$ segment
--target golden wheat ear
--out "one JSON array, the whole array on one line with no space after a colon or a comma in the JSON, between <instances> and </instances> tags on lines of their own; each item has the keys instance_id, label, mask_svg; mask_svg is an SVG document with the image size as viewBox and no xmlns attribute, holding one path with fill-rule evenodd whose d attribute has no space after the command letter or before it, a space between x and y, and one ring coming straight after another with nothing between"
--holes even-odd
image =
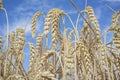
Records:
<instances>
[{"instance_id":1,"label":"golden wheat ear","mask_svg":"<svg viewBox=\"0 0 120 80\"><path fill-rule=\"evenodd\" d=\"M87 6L86 8L86 12L89 18L89 19L91 22L93 26L96 40L96 42L101 43L100 29L100 27L97 19L94 13L94 11L92 7L91 6Z\"/></svg>"},{"instance_id":2,"label":"golden wheat ear","mask_svg":"<svg viewBox=\"0 0 120 80\"><path fill-rule=\"evenodd\" d=\"M21 28L17 28L16 31L16 43L17 41L16 45L18 45L18 49L21 50L23 50L25 37L25 30Z\"/></svg>"},{"instance_id":3,"label":"golden wheat ear","mask_svg":"<svg viewBox=\"0 0 120 80\"><path fill-rule=\"evenodd\" d=\"M32 36L34 39L36 36L36 23L39 16L43 14L43 13L39 11L35 13L32 19L32 24L31 28Z\"/></svg>"},{"instance_id":4,"label":"golden wheat ear","mask_svg":"<svg viewBox=\"0 0 120 80\"><path fill-rule=\"evenodd\" d=\"M48 34L50 30L51 20L52 20L54 15L55 9L51 9L48 13L46 17L45 17L44 30L44 34L47 35Z\"/></svg>"},{"instance_id":5,"label":"golden wheat ear","mask_svg":"<svg viewBox=\"0 0 120 80\"><path fill-rule=\"evenodd\" d=\"M64 13L64 11L56 8L54 8L50 10L47 15L45 19L44 32L45 35L49 35L48 34L50 30L50 27L52 27L52 28L51 32L52 38L53 47L51 48L56 49L57 45L58 37L60 32L59 31L59 26L60 18Z\"/></svg>"}]
</instances>

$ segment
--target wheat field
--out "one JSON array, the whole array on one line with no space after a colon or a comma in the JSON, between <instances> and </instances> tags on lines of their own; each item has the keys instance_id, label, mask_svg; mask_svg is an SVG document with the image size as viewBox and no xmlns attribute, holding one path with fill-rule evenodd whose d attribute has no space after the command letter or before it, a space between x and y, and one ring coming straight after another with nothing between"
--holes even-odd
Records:
<instances>
[{"instance_id":1,"label":"wheat field","mask_svg":"<svg viewBox=\"0 0 120 80\"><path fill-rule=\"evenodd\" d=\"M92 6L86 6L86 7L83 11L84 15L82 15L83 19L83 26L79 31L78 26L79 19L76 20L76 24L74 24L71 18L67 13L60 9L56 8L50 9L46 15L42 11L38 11L33 15L31 27L31 35L32 37L36 43L35 44L31 42L25 42L25 32L26 30L22 28L17 28L15 32L8 32L7 37L8 35L8 40L4 45L3 42L3 38L4 37L0 36L0 80L120 80L120 24L120 11L115 12L111 18L112 23L108 29L104 32L106 34L102 35L101 36L101 32L99 22L97 19L93 9ZM23 66L24 60L24 50L26 46L29 46L30 57L29 62L29 66L28 71L25 70ZM40 16L45 16L44 26L44 30L43 33L36 34L37 21ZM64 17L68 18L68 19L71 23L73 28L68 28L64 27L64 30L61 34L60 26L61 28L60 23L63 22L64 24ZM110 43L106 42L106 38L109 31L113 32L114 36ZM2 47L6 45L5 49ZM3 6L0 6L1 10ZM0 1L0 5L2 4ZM78 14L80 14L79 11ZM51 38L51 40L48 39Z\"/></svg>"}]
</instances>

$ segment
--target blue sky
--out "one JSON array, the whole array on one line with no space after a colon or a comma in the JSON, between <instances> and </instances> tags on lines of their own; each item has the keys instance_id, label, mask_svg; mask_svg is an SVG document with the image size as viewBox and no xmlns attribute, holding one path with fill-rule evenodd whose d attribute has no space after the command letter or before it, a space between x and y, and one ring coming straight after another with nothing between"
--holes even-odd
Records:
<instances>
[{"instance_id":1,"label":"blue sky","mask_svg":"<svg viewBox=\"0 0 120 80\"><path fill-rule=\"evenodd\" d=\"M31 38L31 34L30 30L32 17L35 12L38 11L43 11L46 15L48 11L53 8L59 8L63 10L70 15L74 23L75 23L76 19L78 15L76 11L72 5L70 4L69 0L3 0L3 5L6 9L8 13L9 19L10 31L14 31L16 28L20 27L24 28L24 27L26 24L27 23L26 37L28 41L33 42L33 39ZM88 5L93 7L94 10L97 18L99 21L100 26L101 30L101 35L103 35L103 33L107 27L111 25L111 18L113 14L113 12L105 6L107 5L111 6L115 11L118 11L120 8L120 0L88 0ZM6 25L5 16L3 11L0 11L0 36L4 36L5 38L6 32ZM37 23L37 31L41 33L43 32L44 17L40 17ZM85 6L85 1L87 0L73 0L80 10L84 10ZM25 64L24 64L26 71L27 69L28 61L29 57L28 50L26 47L25 52ZM112 35L110 34L108 34L107 40L109 40L110 39ZM81 23L80 25L79 23L80 27L82 27Z\"/></svg>"}]
</instances>

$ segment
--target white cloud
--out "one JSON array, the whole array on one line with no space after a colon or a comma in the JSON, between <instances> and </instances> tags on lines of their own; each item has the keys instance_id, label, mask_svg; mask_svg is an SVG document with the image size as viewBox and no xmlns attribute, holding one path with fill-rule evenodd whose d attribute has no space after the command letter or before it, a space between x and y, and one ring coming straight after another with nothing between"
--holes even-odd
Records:
<instances>
[{"instance_id":1,"label":"white cloud","mask_svg":"<svg viewBox=\"0 0 120 80\"><path fill-rule=\"evenodd\" d=\"M23 30L26 26L26 33L29 33L30 31L31 23L30 18L26 19L28 18L22 18L18 20L16 20L8 27L10 27L10 31L15 31L17 27L18 28L23 28Z\"/></svg>"},{"instance_id":2,"label":"white cloud","mask_svg":"<svg viewBox=\"0 0 120 80\"><path fill-rule=\"evenodd\" d=\"M13 22L10 23L10 27L11 31L15 31L16 28L21 27L19 28L24 28L27 21L27 19L32 20L32 17L37 10L38 12L38 10L43 12L47 14L47 13L50 9L55 7L55 6L54 2L50 2L46 0L42 1L36 0L29 0L31 1L27 0L24 0L24 3L21 4L15 8L12 12L13 15L14 13L14 17ZM68 9L67 10L62 6L57 6L61 9L64 9L66 13L67 12L69 14L73 14L78 13L74 10ZM30 20L27 26L26 32L29 33L31 29L30 30L31 25L31 21ZM42 24L40 22L41 22L43 21L38 22L40 26ZM57 1L56 5L58 3Z\"/></svg>"},{"instance_id":3,"label":"white cloud","mask_svg":"<svg viewBox=\"0 0 120 80\"><path fill-rule=\"evenodd\" d=\"M23 28L24 30L26 26L26 31L25 29L26 34L30 34L29 33L31 34L31 30L32 22L31 24L32 18L28 17L30 18L22 18L18 20L17 20L13 23L10 25L10 31L14 31L18 28ZM37 27L36 25L37 31L42 32L40 31L44 29L41 29L43 25L43 21L40 19L38 19L37 24L36 23Z\"/></svg>"},{"instance_id":4,"label":"white cloud","mask_svg":"<svg viewBox=\"0 0 120 80\"><path fill-rule=\"evenodd\" d=\"M45 12L49 10L49 9L53 7L54 3L49 3L48 1L44 0L45 1L33 0L29 0L31 1L25 0L24 3L23 3L17 7L16 8L14 11L16 13L22 14L25 13L32 13L39 10Z\"/></svg>"},{"instance_id":5,"label":"white cloud","mask_svg":"<svg viewBox=\"0 0 120 80\"><path fill-rule=\"evenodd\" d=\"M32 23L31 25L32 18L35 12L37 12L39 10L45 12L43 11L48 11L48 9L52 7L52 5L45 1L42 1L42 2L38 0L29 0L31 1L25 0L24 3L21 4L12 11L11 11L13 15L14 13L13 20L10 24L10 31L15 31L17 27L18 28L25 28L26 22L27 24L26 28L27 26L26 31L27 34L31 32L31 27ZM43 25L43 21L39 21L37 24L38 24L37 28L40 30L42 30L38 27L41 27Z\"/></svg>"}]
</instances>

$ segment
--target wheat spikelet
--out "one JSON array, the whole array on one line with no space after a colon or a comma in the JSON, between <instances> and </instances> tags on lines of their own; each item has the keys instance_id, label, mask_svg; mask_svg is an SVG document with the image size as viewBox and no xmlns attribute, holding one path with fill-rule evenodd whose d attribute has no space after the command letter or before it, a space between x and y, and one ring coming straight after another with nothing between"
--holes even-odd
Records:
<instances>
[{"instance_id":1,"label":"wheat spikelet","mask_svg":"<svg viewBox=\"0 0 120 80\"><path fill-rule=\"evenodd\" d=\"M118 74L120 77L120 57L118 55L116 58L116 65L118 70Z\"/></svg>"},{"instance_id":2,"label":"wheat spikelet","mask_svg":"<svg viewBox=\"0 0 120 80\"><path fill-rule=\"evenodd\" d=\"M74 72L75 70L74 71L75 65L74 56L70 54L65 54L64 57L64 62L65 60L64 65L65 69L64 67L66 75L66 80L73 79L71 80L75 80Z\"/></svg>"},{"instance_id":3,"label":"wheat spikelet","mask_svg":"<svg viewBox=\"0 0 120 80\"><path fill-rule=\"evenodd\" d=\"M45 19L44 29L44 33L46 36L49 32L50 28L51 21L50 23L51 19L51 14L47 15L47 17Z\"/></svg>"},{"instance_id":4,"label":"wheat spikelet","mask_svg":"<svg viewBox=\"0 0 120 80\"><path fill-rule=\"evenodd\" d=\"M69 33L68 38L69 42L71 40L73 35L75 31L73 30Z\"/></svg>"},{"instance_id":5,"label":"wheat spikelet","mask_svg":"<svg viewBox=\"0 0 120 80\"><path fill-rule=\"evenodd\" d=\"M2 37L0 35L0 50L2 47Z\"/></svg>"},{"instance_id":6,"label":"wheat spikelet","mask_svg":"<svg viewBox=\"0 0 120 80\"><path fill-rule=\"evenodd\" d=\"M117 25L120 26L120 9L118 12L118 15L116 19L117 19L116 22Z\"/></svg>"},{"instance_id":7,"label":"wheat spikelet","mask_svg":"<svg viewBox=\"0 0 120 80\"><path fill-rule=\"evenodd\" d=\"M120 16L120 11L117 11L112 17L112 25L118 25Z\"/></svg>"},{"instance_id":8,"label":"wheat spikelet","mask_svg":"<svg viewBox=\"0 0 120 80\"><path fill-rule=\"evenodd\" d=\"M114 31L113 31L115 39L116 38L120 37L120 32L119 34L120 30L120 27L118 26L116 26Z\"/></svg>"},{"instance_id":9,"label":"wheat spikelet","mask_svg":"<svg viewBox=\"0 0 120 80\"><path fill-rule=\"evenodd\" d=\"M3 5L2 0L0 0L0 10L3 9L3 6L2 3Z\"/></svg>"},{"instance_id":10,"label":"wheat spikelet","mask_svg":"<svg viewBox=\"0 0 120 80\"><path fill-rule=\"evenodd\" d=\"M116 48L120 51L120 38L113 38L112 41Z\"/></svg>"},{"instance_id":11,"label":"wheat spikelet","mask_svg":"<svg viewBox=\"0 0 120 80\"><path fill-rule=\"evenodd\" d=\"M115 25L110 26L107 30L107 31L111 31L115 29Z\"/></svg>"},{"instance_id":12,"label":"wheat spikelet","mask_svg":"<svg viewBox=\"0 0 120 80\"><path fill-rule=\"evenodd\" d=\"M38 34L38 36L36 40L36 54L40 56L41 53L42 55L42 47L41 43L42 39L42 34Z\"/></svg>"},{"instance_id":13,"label":"wheat spikelet","mask_svg":"<svg viewBox=\"0 0 120 80\"><path fill-rule=\"evenodd\" d=\"M106 51L105 53L105 49L104 45L101 45L101 51L102 63L103 68L105 69L106 61L105 57L107 57L105 55Z\"/></svg>"},{"instance_id":14,"label":"wheat spikelet","mask_svg":"<svg viewBox=\"0 0 120 80\"><path fill-rule=\"evenodd\" d=\"M120 58L117 54L115 60L115 62L116 67L117 67L119 79L120 77Z\"/></svg>"},{"instance_id":15,"label":"wheat spikelet","mask_svg":"<svg viewBox=\"0 0 120 80\"><path fill-rule=\"evenodd\" d=\"M50 28L51 20L53 16L53 14L55 10L56 9L53 9L49 11L45 19L44 29L44 33L46 36L49 32Z\"/></svg>"},{"instance_id":16,"label":"wheat spikelet","mask_svg":"<svg viewBox=\"0 0 120 80\"><path fill-rule=\"evenodd\" d=\"M33 73L31 72L34 71L35 58L35 53L36 55L35 50L35 49L32 43L29 42L28 44L30 48L30 58L29 65L28 74L29 74Z\"/></svg>"},{"instance_id":17,"label":"wheat spikelet","mask_svg":"<svg viewBox=\"0 0 120 80\"><path fill-rule=\"evenodd\" d=\"M11 44L14 44L16 36L16 34L17 33L13 32L11 33L10 34L10 39L9 40Z\"/></svg>"},{"instance_id":18,"label":"wheat spikelet","mask_svg":"<svg viewBox=\"0 0 120 80\"><path fill-rule=\"evenodd\" d=\"M117 14L114 14L112 17L112 25L116 25L116 22Z\"/></svg>"},{"instance_id":19,"label":"wheat spikelet","mask_svg":"<svg viewBox=\"0 0 120 80\"><path fill-rule=\"evenodd\" d=\"M108 31L113 31L114 35L115 39L116 38L120 37L120 32L119 34L120 30L120 29L118 25L114 25L110 26L107 30Z\"/></svg>"},{"instance_id":20,"label":"wheat spikelet","mask_svg":"<svg viewBox=\"0 0 120 80\"><path fill-rule=\"evenodd\" d=\"M116 12L112 17L112 24L108 29L107 31L115 30L118 26L119 20L120 11Z\"/></svg>"},{"instance_id":21,"label":"wheat spikelet","mask_svg":"<svg viewBox=\"0 0 120 80\"><path fill-rule=\"evenodd\" d=\"M32 19L32 25L31 29L32 33L32 37L35 38L36 36L36 24L38 17L43 13L39 11L35 13Z\"/></svg>"}]
</instances>

